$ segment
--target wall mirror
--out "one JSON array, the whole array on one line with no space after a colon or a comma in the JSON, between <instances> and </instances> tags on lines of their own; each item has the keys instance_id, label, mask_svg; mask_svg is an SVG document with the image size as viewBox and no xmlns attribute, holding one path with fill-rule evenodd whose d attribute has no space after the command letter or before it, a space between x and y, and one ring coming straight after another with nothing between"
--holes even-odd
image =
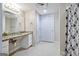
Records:
<instances>
[{"instance_id":1,"label":"wall mirror","mask_svg":"<svg viewBox=\"0 0 79 59\"><path fill-rule=\"evenodd\" d=\"M4 32L9 33L17 32L16 31L17 25L16 27L17 23L17 15L8 11L4 11Z\"/></svg>"}]
</instances>

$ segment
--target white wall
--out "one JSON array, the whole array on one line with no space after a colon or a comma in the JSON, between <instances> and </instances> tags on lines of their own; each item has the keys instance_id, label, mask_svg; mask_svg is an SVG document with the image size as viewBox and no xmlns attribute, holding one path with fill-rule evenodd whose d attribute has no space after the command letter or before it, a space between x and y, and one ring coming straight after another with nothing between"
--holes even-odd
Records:
<instances>
[{"instance_id":1,"label":"white wall","mask_svg":"<svg viewBox=\"0 0 79 59\"><path fill-rule=\"evenodd\" d=\"M66 35L65 37L66 29L66 18L65 20L66 16L66 12L65 14L66 7L70 4L61 4L60 9L60 54L63 55L64 53L65 47Z\"/></svg>"},{"instance_id":2,"label":"white wall","mask_svg":"<svg viewBox=\"0 0 79 59\"><path fill-rule=\"evenodd\" d=\"M37 23L36 11L34 10L30 10L26 12L25 15L25 31L33 31L33 45L35 45L35 44L37 40L36 41L37 36L37 32L36 34L37 30L37 26L36 21Z\"/></svg>"},{"instance_id":3,"label":"white wall","mask_svg":"<svg viewBox=\"0 0 79 59\"><path fill-rule=\"evenodd\" d=\"M66 21L65 20L65 5L63 5L65 4L61 5L60 10L60 53L61 55L64 54L65 44L65 39L66 41L65 36L65 28L66 30L65 25Z\"/></svg>"},{"instance_id":4,"label":"white wall","mask_svg":"<svg viewBox=\"0 0 79 59\"><path fill-rule=\"evenodd\" d=\"M2 50L2 4L0 2L0 54Z\"/></svg>"},{"instance_id":5,"label":"white wall","mask_svg":"<svg viewBox=\"0 0 79 59\"><path fill-rule=\"evenodd\" d=\"M39 43L40 37L40 15L37 13L36 12L37 24L36 22L37 26L37 31L36 29L37 33L37 43Z\"/></svg>"},{"instance_id":6,"label":"white wall","mask_svg":"<svg viewBox=\"0 0 79 59\"><path fill-rule=\"evenodd\" d=\"M40 30L41 36L40 42L41 41L43 41L54 42L55 38L54 40L54 25L55 27L54 22L55 18L54 20L54 14L44 14L46 15L41 15L40 23L40 27L41 31Z\"/></svg>"},{"instance_id":7,"label":"white wall","mask_svg":"<svg viewBox=\"0 0 79 59\"><path fill-rule=\"evenodd\" d=\"M54 36L56 42L57 40L59 43L60 37L60 22L59 17L59 13L54 13L54 26L55 36L54 34L55 38Z\"/></svg>"},{"instance_id":8,"label":"white wall","mask_svg":"<svg viewBox=\"0 0 79 59\"><path fill-rule=\"evenodd\" d=\"M57 13L53 13L54 17L54 26L55 36L54 34L55 38L55 41L58 42L60 48L60 24L59 13L59 9ZM37 23L38 27L36 28L39 28L38 31L40 32L40 21L41 16L39 16L39 20L37 20ZM39 34L40 37L40 33Z\"/></svg>"},{"instance_id":9,"label":"white wall","mask_svg":"<svg viewBox=\"0 0 79 59\"><path fill-rule=\"evenodd\" d=\"M20 12L17 17L18 17L17 22L17 29L15 30L24 31L24 14L21 10Z\"/></svg>"},{"instance_id":10,"label":"white wall","mask_svg":"<svg viewBox=\"0 0 79 59\"><path fill-rule=\"evenodd\" d=\"M60 21L59 16L59 12L55 13L54 16L55 22L54 20L55 26L55 36L54 34L55 38L55 42L57 45L58 51L59 49L59 55L60 53ZM57 10L59 11L59 9Z\"/></svg>"}]
</instances>

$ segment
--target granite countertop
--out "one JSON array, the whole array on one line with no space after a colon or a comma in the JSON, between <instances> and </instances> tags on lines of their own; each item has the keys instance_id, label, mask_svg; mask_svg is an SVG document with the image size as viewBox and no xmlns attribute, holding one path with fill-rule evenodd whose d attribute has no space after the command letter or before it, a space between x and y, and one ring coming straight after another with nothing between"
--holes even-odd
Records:
<instances>
[{"instance_id":1,"label":"granite countertop","mask_svg":"<svg viewBox=\"0 0 79 59\"><path fill-rule=\"evenodd\" d=\"M25 32L17 34L10 35L4 36L3 35L3 40L1 41L4 41L15 38L27 35L34 33L30 31L29 32Z\"/></svg>"}]
</instances>

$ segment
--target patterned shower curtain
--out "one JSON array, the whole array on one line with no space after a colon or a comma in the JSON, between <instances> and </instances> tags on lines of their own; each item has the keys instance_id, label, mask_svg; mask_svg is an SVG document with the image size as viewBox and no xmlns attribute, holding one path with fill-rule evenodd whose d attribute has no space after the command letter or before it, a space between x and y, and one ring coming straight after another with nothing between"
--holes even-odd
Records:
<instances>
[{"instance_id":1,"label":"patterned shower curtain","mask_svg":"<svg viewBox=\"0 0 79 59\"><path fill-rule=\"evenodd\" d=\"M68 56L78 56L79 54L79 4L75 3L77 4L71 4L69 8L67 9L66 10L66 22L67 20L66 27L66 40L65 44L66 42L65 55Z\"/></svg>"}]
</instances>

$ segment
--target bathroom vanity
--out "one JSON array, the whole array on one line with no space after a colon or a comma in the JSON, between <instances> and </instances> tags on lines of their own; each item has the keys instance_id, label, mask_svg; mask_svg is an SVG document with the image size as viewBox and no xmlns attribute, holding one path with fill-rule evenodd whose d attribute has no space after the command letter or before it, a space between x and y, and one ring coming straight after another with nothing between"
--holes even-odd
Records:
<instances>
[{"instance_id":1,"label":"bathroom vanity","mask_svg":"<svg viewBox=\"0 0 79 59\"><path fill-rule=\"evenodd\" d=\"M2 42L3 40L2 45L2 53L4 53L6 55L11 55L19 50L26 49L32 46L33 32L24 32L22 33L10 34L6 36L3 36L3 38Z\"/></svg>"},{"instance_id":2,"label":"bathroom vanity","mask_svg":"<svg viewBox=\"0 0 79 59\"><path fill-rule=\"evenodd\" d=\"M3 16L2 25L3 23L2 27L3 25L2 30L3 35L2 44L2 54L7 55L11 55L15 52L16 52L21 49L22 51L22 49L26 49L32 46L33 34L33 32L31 31L26 31L25 28L24 15L23 11L18 8L15 7L17 6L11 7L12 4L5 4L7 3L3 4L3 11L2 9L3 13Z\"/></svg>"}]
</instances>

